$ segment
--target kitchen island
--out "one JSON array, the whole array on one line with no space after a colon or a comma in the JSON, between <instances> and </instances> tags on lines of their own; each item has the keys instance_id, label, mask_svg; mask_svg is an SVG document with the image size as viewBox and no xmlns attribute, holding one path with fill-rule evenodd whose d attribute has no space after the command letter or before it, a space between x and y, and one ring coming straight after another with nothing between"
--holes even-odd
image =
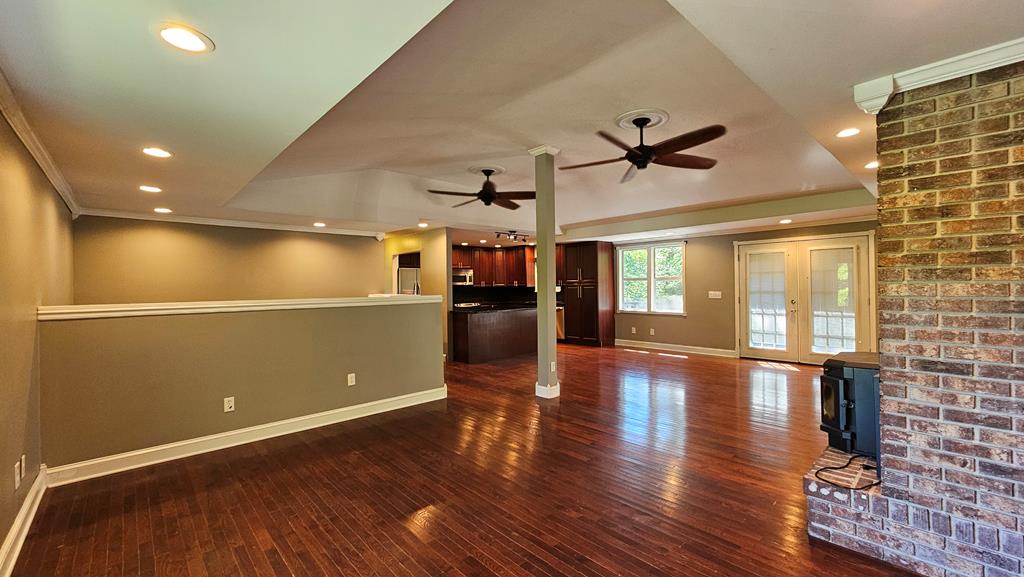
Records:
<instances>
[{"instance_id":1,"label":"kitchen island","mask_svg":"<svg viewBox=\"0 0 1024 577\"><path fill-rule=\"evenodd\" d=\"M453 361L469 363L480 363L528 354L537 353L537 312L535 304L529 305L497 304L485 304L468 307L456 307L451 313L451 340Z\"/></svg>"}]
</instances>

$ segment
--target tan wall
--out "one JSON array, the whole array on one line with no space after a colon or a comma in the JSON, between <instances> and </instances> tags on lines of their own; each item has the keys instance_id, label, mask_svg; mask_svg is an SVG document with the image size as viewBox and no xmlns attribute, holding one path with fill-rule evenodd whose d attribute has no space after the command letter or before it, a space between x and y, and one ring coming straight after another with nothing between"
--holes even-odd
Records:
<instances>
[{"instance_id":1,"label":"tan wall","mask_svg":"<svg viewBox=\"0 0 1024 577\"><path fill-rule=\"evenodd\" d=\"M376 292L390 292L390 275L380 264L384 253L383 244L374 238L111 218L82 216L74 222L75 267L75 303L82 304L292 298L325 298L363 296Z\"/></svg>"},{"instance_id":2,"label":"tan wall","mask_svg":"<svg viewBox=\"0 0 1024 577\"><path fill-rule=\"evenodd\" d=\"M687 239L685 279L686 301L686 317L677 316L625 313L616 313L616 339L622 339L732 350L736 348L735 320L734 251L732 242L872 230L878 225L874 222L861 222L826 226L696 238ZM722 291L722 299L707 299L708 291ZM636 327L636 335L631 332L631 327ZM652 327L656 335L648 334Z\"/></svg>"},{"instance_id":3,"label":"tan wall","mask_svg":"<svg viewBox=\"0 0 1024 577\"><path fill-rule=\"evenodd\" d=\"M45 461L51 467L435 388L444 384L438 303L362 307L52 321L41 322L42 416ZM223 397L235 396L236 411L223 413ZM357 386L348 387L346 381L348 372L356 372Z\"/></svg>"},{"instance_id":4,"label":"tan wall","mask_svg":"<svg viewBox=\"0 0 1024 577\"><path fill-rule=\"evenodd\" d=\"M46 178L5 120L0 119L0 542L6 535L14 518L37 474L40 462L39 375L36 307L41 304L70 304L72 292L72 251L70 214ZM28 471L20 489L14 492L13 467L22 454L26 454Z\"/></svg>"},{"instance_id":5,"label":"tan wall","mask_svg":"<svg viewBox=\"0 0 1024 577\"><path fill-rule=\"evenodd\" d=\"M451 307L451 252L450 231L445 227L425 231L405 234L389 234L384 241L384 253L382 261L391 275L393 268L393 260L396 255L414 252L420 252L420 271L421 293L425 295L442 295L442 318L441 325L444 352L448 352L448 312Z\"/></svg>"}]
</instances>

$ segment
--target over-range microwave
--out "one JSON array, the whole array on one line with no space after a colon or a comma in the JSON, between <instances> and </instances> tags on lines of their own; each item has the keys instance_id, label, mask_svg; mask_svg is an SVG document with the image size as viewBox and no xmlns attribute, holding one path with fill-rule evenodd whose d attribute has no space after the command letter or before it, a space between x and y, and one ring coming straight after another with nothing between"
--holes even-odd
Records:
<instances>
[{"instance_id":1,"label":"over-range microwave","mask_svg":"<svg viewBox=\"0 0 1024 577\"><path fill-rule=\"evenodd\" d=\"M466 285L473 286L473 269L466 269L453 269L452 276L452 285Z\"/></svg>"}]
</instances>

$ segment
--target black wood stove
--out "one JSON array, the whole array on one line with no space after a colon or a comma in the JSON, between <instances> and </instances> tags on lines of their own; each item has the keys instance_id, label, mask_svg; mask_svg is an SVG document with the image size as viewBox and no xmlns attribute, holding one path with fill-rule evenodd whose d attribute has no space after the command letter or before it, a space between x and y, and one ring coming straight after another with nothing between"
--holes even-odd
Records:
<instances>
[{"instance_id":1,"label":"black wood stove","mask_svg":"<svg viewBox=\"0 0 1024 577\"><path fill-rule=\"evenodd\" d=\"M859 353L850 352L838 354L824 362L824 373L821 378L821 430L828 433L829 446L848 453L869 456L877 460L879 452L880 418L879 353Z\"/></svg>"}]
</instances>

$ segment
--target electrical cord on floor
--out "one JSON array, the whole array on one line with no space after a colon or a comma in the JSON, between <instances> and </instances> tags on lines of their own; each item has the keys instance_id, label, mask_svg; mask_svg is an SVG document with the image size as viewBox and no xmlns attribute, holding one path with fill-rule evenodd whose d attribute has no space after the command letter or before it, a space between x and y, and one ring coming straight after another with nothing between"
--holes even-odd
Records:
<instances>
[{"instance_id":1,"label":"electrical cord on floor","mask_svg":"<svg viewBox=\"0 0 1024 577\"><path fill-rule=\"evenodd\" d=\"M865 455L853 455L845 464L841 466L823 467L815 471L815 478L823 482L836 487L852 490L864 490L880 484L882 480L877 480L871 483L858 487L849 487L838 484L822 477L820 473L824 471L837 471L844 470L850 467L855 459L868 457ZM870 465L862 464L862 470L875 470L877 467Z\"/></svg>"}]
</instances>

